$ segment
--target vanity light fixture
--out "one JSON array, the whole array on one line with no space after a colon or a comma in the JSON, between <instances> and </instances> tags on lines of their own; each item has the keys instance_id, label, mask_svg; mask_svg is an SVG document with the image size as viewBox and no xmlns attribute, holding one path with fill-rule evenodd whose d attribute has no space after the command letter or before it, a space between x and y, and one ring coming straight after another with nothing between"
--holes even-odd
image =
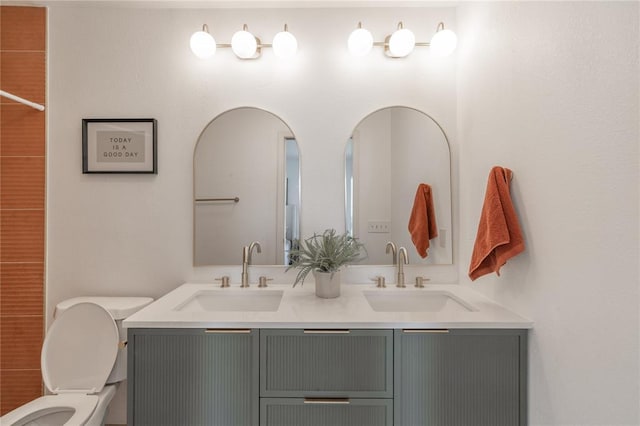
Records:
<instances>
[{"instance_id":1,"label":"vanity light fixture","mask_svg":"<svg viewBox=\"0 0 640 426\"><path fill-rule=\"evenodd\" d=\"M373 37L370 31L362 27L362 23L360 21L358 24L358 28L351 33L348 39L348 48L352 55L360 57L367 55L371 50L374 44Z\"/></svg>"},{"instance_id":2,"label":"vanity light fixture","mask_svg":"<svg viewBox=\"0 0 640 426\"><path fill-rule=\"evenodd\" d=\"M192 52L198 57L202 59L207 59L215 55L216 48L231 48L234 54L241 59L256 59L260 57L262 52L262 48L268 47L272 47L276 56L284 59L293 57L296 54L298 45L295 36L289 32L287 24L284 25L284 30L276 34L272 44L263 44L259 38L255 36L248 30L248 26L244 24L243 29L234 33L230 44L217 44L209 32L205 23L202 30L195 33L191 36L190 45Z\"/></svg>"},{"instance_id":3,"label":"vanity light fixture","mask_svg":"<svg viewBox=\"0 0 640 426\"><path fill-rule=\"evenodd\" d=\"M193 53L198 57L202 59L206 59L211 57L215 54L216 50L216 44L215 39L211 35L208 30L208 26L204 23L202 30L194 33L190 39L190 47Z\"/></svg>"},{"instance_id":4,"label":"vanity light fixture","mask_svg":"<svg viewBox=\"0 0 640 426\"><path fill-rule=\"evenodd\" d=\"M231 46L232 50L237 57L241 59L252 59L260 56L261 52L259 48L260 42L252 33L248 31L248 26L244 23L243 29L234 33L231 40Z\"/></svg>"},{"instance_id":5,"label":"vanity light fixture","mask_svg":"<svg viewBox=\"0 0 640 426\"><path fill-rule=\"evenodd\" d=\"M444 28L444 23L440 22L435 33L430 42L430 46L433 53L437 55L442 57L450 55L455 49L457 45L457 38L456 34L452 31Z\"/></svg>"},{"instance_id":6,"label":"vanity light fixture","mask_svg":"<svg viewBox=\"0 0 640 426\"><path fill-rule=\"evenodd\" d=\"M414 49L416 44L415 36L411 30L403 27L403 23L399 22L397 30L385 38L385 52L389 56L395 58L407 57Z\"/></svg>"},{"instance_id":7,"label":"vanity light fixture","mask_svg":"<svg viewBox=\"0 0 640 426\"><path fill-rule=\"evenodd\" d=\"M298 48L297 40L293 34L289 32L287 24L284 25L284 30L276 34L273 40L272 45L273 51L276 56L283 59L287 59L293 57L297 52L297 46Z\"/></svg>"},{"instance_id":8,"label":"vanity light fixture","mask_svg":"<svg viewBox=\"0 0 640 426\"><path fill-rule=\"evenodd\" d=\"M392 58L402 58L407 56L412 53L415 47L431 47L432 53L438 56L446 56L450 54L455 50L457 43L457 37L453 31L444 29L444 23L440 22L437 27L436 32L430 42L416 42L415 36L412 31L404 27L403 22L399 22L396 31L386 37L384 42L374 42L370 32L362 27L362 23L358 23L358 28L351 33L348 40L348 47L350 52L355 56L364 56L369 53L373 46L378 46L383 47L386 55Z\"/></svg>"}]
</instances>

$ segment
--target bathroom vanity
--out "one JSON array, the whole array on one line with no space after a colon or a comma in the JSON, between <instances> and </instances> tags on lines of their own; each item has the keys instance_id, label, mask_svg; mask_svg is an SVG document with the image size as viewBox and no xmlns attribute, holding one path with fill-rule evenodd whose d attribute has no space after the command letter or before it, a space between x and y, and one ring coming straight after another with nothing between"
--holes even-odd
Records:
<instances>
[{"instance_id":1,"label":"bathroom vanity","mask_svg":"<svg viewBox=\"0 0 640 426\"><path fill-rule=\"evenodd\" d=\"M329 300L315 298L312 285L295 288L275 285L264 289L222 289L204 284L184 284L127 320L129 353L128 425L186 424L237 425L448 425L478 424L507 425L527 424L527 330L532 323L465 287L450 285L432 285L422 289L378 289L368 285L342 285L342 297Z\"/></svg>"}]
</instances>

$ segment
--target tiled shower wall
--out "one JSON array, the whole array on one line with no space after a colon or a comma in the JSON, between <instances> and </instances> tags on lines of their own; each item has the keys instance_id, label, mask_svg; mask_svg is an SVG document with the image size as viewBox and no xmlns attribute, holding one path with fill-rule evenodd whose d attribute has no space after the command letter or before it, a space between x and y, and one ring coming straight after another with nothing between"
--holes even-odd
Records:
<instances>
[{"instance_id":1,"label":"tiled shower wall","mask_svg":"<svg viewBox=\"0 0 640 426\"><path fill-rule=\"evenodd\" d=\"M44 332L45 204L45 113L0 96L0 346L0 409L2 414L42 394L42 385L40 369L40 353ZM37 7L21 7L1 6L0 11L0 89L37 103L45 105L46 45L46 9Z\"/></svg>"}]
</instances>

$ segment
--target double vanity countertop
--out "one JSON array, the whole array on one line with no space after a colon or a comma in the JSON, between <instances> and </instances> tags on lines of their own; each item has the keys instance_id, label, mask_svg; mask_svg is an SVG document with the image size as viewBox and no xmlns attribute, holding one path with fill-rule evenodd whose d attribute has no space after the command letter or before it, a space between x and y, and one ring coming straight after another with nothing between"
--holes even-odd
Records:
<instances>
[{"instance_id":1,"label":"double vanity countertop","mask_svg":"<svg viewBox=\"0 0 640 426\"><path fill-rule=\"evenodd\" d=\"M383 329L407 328L411 329L467 329L471 328L514 329L528 329L533 327L533 321L520 316L468 287L452 284L429 284L422 288L412 287L396 288L393 284L386 288L378 288L369 284L342 284L340 298L324 299L315 296L315 288L312 281L293 288L290 284L270 284L265 288L258 288L255 284L249 288L220 288L219 284L185 283L125 320L123 325L128 328L256 328Z\"/></svg>"}]
</instances>

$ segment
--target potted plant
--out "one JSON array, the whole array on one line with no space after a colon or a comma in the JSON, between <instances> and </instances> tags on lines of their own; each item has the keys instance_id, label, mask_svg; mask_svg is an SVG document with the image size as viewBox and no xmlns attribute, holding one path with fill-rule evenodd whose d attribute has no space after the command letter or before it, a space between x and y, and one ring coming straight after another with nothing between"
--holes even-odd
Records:
<instances>
[{"instance_id":1,"label":"potted plant","mask_svg":"<svg viewBox=\"0 0 640 426\"><path fill-rule=\"evenodd\" d=\"M300 268L294 283L294 287L299 283L303 284L309 272L313 272L316 285L316 296L323 298L334 298L340 296L340 269L343 265L356 262L366 258L366 252L364 245L348 234L337 234L336 229L327 229L321 234L316 234L304 240L300 241L296 248L290 252L290 257L293 261L287 269Z\"/></svg>"}]
</instances>

